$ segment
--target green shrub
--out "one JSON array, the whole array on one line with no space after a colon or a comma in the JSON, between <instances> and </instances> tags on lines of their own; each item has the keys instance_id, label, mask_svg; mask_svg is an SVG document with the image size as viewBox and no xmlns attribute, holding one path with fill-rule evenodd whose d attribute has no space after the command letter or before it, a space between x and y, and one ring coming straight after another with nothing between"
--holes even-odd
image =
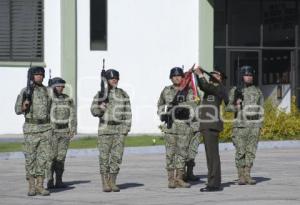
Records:
<instances>
[{"instance_id":1,"label":"green shrub","mask_svg":"<svg viewBox=\"0 0 300 205\"><path fill-rule=\"evenodd\" d=\"M297 97L293 96L291 106L291 112L287 113L283 110L279 109L276 105L273 104L271 100L266 100L264 107L264 121L260 139L263 140L279 140L296 139L300 140L300 112L296 104L296 98ZM220 136L220 141L231 141L232 123L229 119L233 119L233 113L224 112L223 108L222 115L223 113L223 118L230 122L224 122L224 129ZM224 105L221 107L224 108Z\"/></svg>"}]
</instances>

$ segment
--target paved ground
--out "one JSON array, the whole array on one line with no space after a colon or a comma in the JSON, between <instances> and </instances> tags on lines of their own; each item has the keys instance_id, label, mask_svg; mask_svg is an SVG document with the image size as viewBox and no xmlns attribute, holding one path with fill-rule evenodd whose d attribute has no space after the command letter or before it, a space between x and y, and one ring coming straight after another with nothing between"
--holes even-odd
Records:
<instances>
[{"instance_id":1,"label":"paved ground","mask_svg":"<svg viewBox=\"0 0 300 205\"><path fill-rule=\"evenodd\" d=\"M119 178L118 183L122 189L120 193L101 193L100 178L98 173L97 156L75 157L71 157L67 158L67 168L65 176L65 181L69 184L69 188L64 190L54 190L50 196L46 197L27 197L27 184L24 178L24 160L20 159L0 160L0 205L28 204L32 205L39 204L61 204L65 205L84 204L126 204L130 205L165 204L254 204L300 204L300 148L290 148L278 149L274 149L259 149L253 173L253 175L259 183L255 186L239 186L235 184L236 174L233 158L234 152L231 150L221 152L223 184L225 191L214 193L200 193L199 188L203 187L206 179L206 164L203 151L200 152L197 161L196 173L201 176L201 181L195 184L189 189L177 189L173 190L166 188L167 184L166 175L164 168L165 159L163 153L159 154L139 154L129 153L125 155Z\"/></svg>"}]
</instances>

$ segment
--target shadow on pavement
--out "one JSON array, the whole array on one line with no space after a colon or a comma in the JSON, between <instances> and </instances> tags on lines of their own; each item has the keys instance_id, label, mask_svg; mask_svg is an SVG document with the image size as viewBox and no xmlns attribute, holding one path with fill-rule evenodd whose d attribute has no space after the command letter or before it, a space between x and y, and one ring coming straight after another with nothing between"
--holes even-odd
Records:
<instances>
[{"instance_id":1,"label":"shadow on pavement","mask_svg":"<svg viewBox=\"0 0 300 205\"><path fill-rule=\"evenodd\" d=\"M120 184L117 186L121 189L126 189L131 188L144 186L144 184L136 183L123 183L125 184Z\"/></svg>"},{"instance_id":2,"label":"shadow on pavement","mask_svg":"<svg viewBox=\"0 0 300 205\"><path fill-rule=\"evenodd\" d=\"M234 185L237 183L233 181L229 181L231 182L226 182L221 184L221 187L226 188L227 187L231 187L229 186Z\"/></svg>"},{"instance_id":3,"label":"shadow on pavement","mask_svg":"<svg viewBox=\"0 0 300 205\"><path fill-rule=\"evenodd\" d=\"M88 183L92 182L89 180L76 180L78 181L73 181L65 182L63 183L67 185L67 187L65 188L55 188L50 190L51 193L57 193L59 192L71 190L75 188L75 187L71 185L81 184Z\"/></svg>"},{"instance_id":4,"label":"shadow on pavement","mask_svg":"<svg viewBox=\"0 0 300 205\"><path fill-rule=\"evenodd\" d=\"M50 193L56 193L66 191L71 190L75 188L74 186L69 186L66 188L58 188L50 189Z\"/></svg>"},{"instance_id":5,"label":"shadow on pavement","mask_svg":"<svg viewBox=\"0 0 300 205\"><path fill-rule=\"evenodd\" d=\"M92 181L88 180L79 180L75 181L63 182L68 186L73 186L71 185L82 184L89 183Z\"/></svg>"},{"instance_id":6,"label":"shadow on pavement","mask_svg":"<svg viewBox=\"0 0 300 205\"><path fill-rule=\"evenodd\" d=\"M271 179L272 178L258 177L252 177L255 181L256 179L256 183L261 183L266 181L270 181Z\"/></svg>"},{"instance_id":7,"label":"shadow on pavement","mask_svg":"<svg viewBox=\"0 0 300 205\"><path fill-rule=\"evenodd\" d=\"M202 179L204 178L208 178L207 177L206 175L194 175L200 179L197 181L188 181L188 184L189 182L192 186L205 183L207 181Z\"/></svg>"}]
</instances>

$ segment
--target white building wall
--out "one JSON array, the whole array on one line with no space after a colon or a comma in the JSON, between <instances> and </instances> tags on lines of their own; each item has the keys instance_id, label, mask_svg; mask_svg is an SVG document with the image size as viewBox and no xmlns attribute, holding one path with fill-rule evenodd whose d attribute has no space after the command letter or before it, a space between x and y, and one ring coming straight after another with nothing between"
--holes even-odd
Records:
<instances>
[{"instance_id":1,"label":"white building wall","mask_svg":"<svg viewBox=\"0 0 300 205\"><path fill-rule=\"evenodd\" d=\"M28 67L0 67L0 97L1 101L0 112L0 134L5 134L22 133L22 127L24 120L24 116L17 116L14 111L14 107L17 96L22 88L26 86L26 82L27 72ZM45 0L44 7L45 8L44 13L45 13L44 20L45 50L45 56L44 61L48 68L52 68L52 76L60 75L60 33L60 0ZM43 81L46 85L48 81L48 69L46 69L46 79Z\"/></svg>"},{"instance_id":2,"label":"white building wall","mask_svg":"<svg viewBox=\"0 0 300 205\"><path fill-rule=\"evenodd\" d=\"M106 59L107 68L113 68L120 71L120 80L119 87L124 89L129 93L133 111L133 120L131 133L158 133L159 120L156 114L156 104L163 87L170 84L169 75L169 71L172 67L177 66L185 65L186 71L194 62L196 63L198 59L198 17L198 0L191 0L187 1L179 0L108 0L108 51L90 51L90 9L89 1L85 0L78 0L77 10L78 31L78 133L96 133L97 129L98 119L93 117L90 112L90 106L93 97L99 89L100 79L99 77L102 66L102 58Z\"/></svg>"}]
</instances>

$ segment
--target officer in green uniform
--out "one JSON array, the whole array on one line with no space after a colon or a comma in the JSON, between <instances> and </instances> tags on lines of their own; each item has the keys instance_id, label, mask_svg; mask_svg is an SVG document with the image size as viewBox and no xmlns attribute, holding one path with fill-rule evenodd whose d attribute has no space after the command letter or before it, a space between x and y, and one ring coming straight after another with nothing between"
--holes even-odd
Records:
<instances>
[{"instance_id":1,"label":"officer in green uniform","mask_svg":"<svg viewBox=\"0 0 300 205\"><path fill-rule=\"evenodd\" d=\"M74 102L68 95L63 93L64 88L66 83L64 79L57 77L50 80L49 86L52 90L52 92L51 122L53 129L53 135L51 141L52 160L51 162L47 185L48 189L55 188L66 188L67 186L63 183L62 178L64 170L65 159L69 145L70 140L74 135L76 131L77 124L75 107ZM56 176L55 187L53 177L54 171Z\"/></svg>"},{"instance_id":2,"label":"officer in green uniform","mask_svg":"<svg viewBox=\"0 0 300 205\"><path fill-rule=\"evenodd\" d=\"M204 139L208 171L207 180L207 186L200 189L201 192L205 192L218 191L222 190L221 185L221 169L219 151L219 134L223 129L223 122L220 117L220 106L223 100L227 105L228 101L228 96L226 92L225 88L222 82L226 77L224 74L216 70L210 73L211 75L209 81L206 80L202 71L199 66L195 71L198 76L198 83L200 88L204 93L203 99L199 108L197 112L196 116L199 116L200 128L200 133Z\"/></svg>"},{"instance_id":3,"label":"officer in green uniform","mask_svg":"<svg viewBox=\"0 0 300 205\"><path fill-rule=\"evenodd\" d=\"M28 71L28 79L27 87L21 90L21 91L17 98L15 105L15 111L17 115L23 114L25 117L25 122L23 126L24 140L23 146L25 158L26 179L28 180L29 186L28 196L33 196L37 194L44 196L48 195L51 193L44 189L43 183L47 172L48 164L50 157L50 146L49 139L52 135L52 128L50 122L50 116L51 100L48 89L42 84L45 73L44 67L31 67Z\"/></svg>"},{"instance_id":4,"label":"officer in green uniform","mask_svg":"<svg viewBox=\"0 0 300 205\"><path fill-rule=\"evenodd\" d=\"M160 97L157 104L158 112L157 112L161 119L165 123L161 125L161 129L164 134L166 150L166 167L168 174L168 188L188 188L192 185L183 181L184 170L188 152L187 152L190 136L192 131L190 125L189 121L191 112L190 113L191 104L194 103L192 90L188 89L183 92L179 91L181 82L183 78L184 74L182 68L176 67L171 69L169 78L170 78L173 84L165 87L161 93Z\"/></svg>"},{"instance_id":5,"label":"officer in green uniform","mask_svg":"<svg viewBox=\"0 0 300 205\"><path fill-rule=\"evenodd\" d=\"M117 87L119 80L119 72L113 69L110 69L105 72L105 77L108 83L108 95L107 99L100 98L100 92L97 93L94 98L91 107L91 112L93 116L99 118L98 135L98 147L100 155L99 156L100 172L102 181L103 192L119 192L120 190L116 183L116 179L120 169L124 148L125 138L130 130L131 128L131 122L132 118L130 100L128 94L122 89Z\"/></svg>"},{"instance_id":6,"label":"officer in green uniform","mask_svg":"<svg viewBox=\"0 0 300 205\"><path fill-rule=\"evenodd\" d=\"M251 184L256 184L255 180L251 178L250 172L256 155L257 146L259 140L260 130L263 124L263 111L264 97L260 89L256 86L253 83L255 71L252 66L245 65L240 68L242 84L232 88L229 94L229 103L226 110L235 113L235 119L233 123L232 140L235 147L236 148L235 161L238 172L238 185Z\"/></svg>"}]
</instances>

